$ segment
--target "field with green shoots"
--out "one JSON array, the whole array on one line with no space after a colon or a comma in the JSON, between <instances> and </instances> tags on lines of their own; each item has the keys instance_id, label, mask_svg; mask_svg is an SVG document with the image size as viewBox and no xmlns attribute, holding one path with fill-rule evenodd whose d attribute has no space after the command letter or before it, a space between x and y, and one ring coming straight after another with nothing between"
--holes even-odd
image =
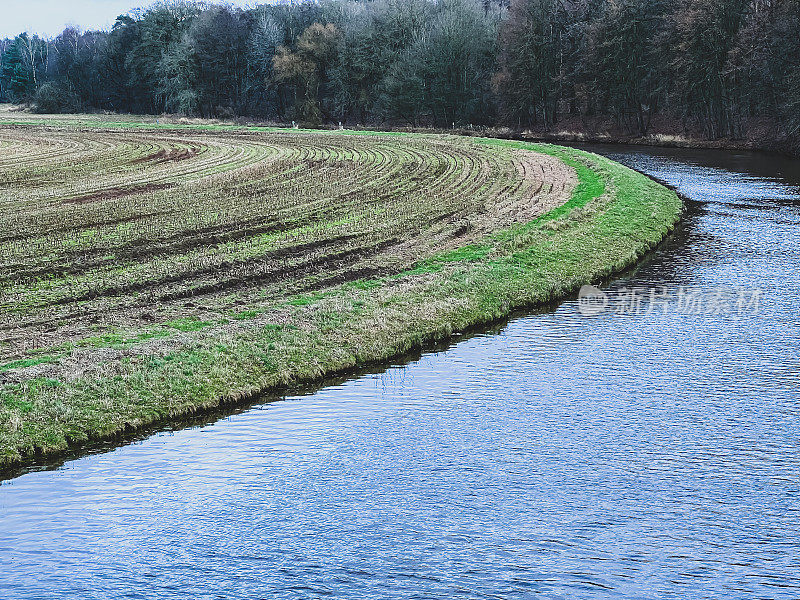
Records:
<instances>
[{"instance_id":1,"label":"field with green shoots","mask_svg":"<svg viewBox=\"0 0 800 600\"><path fill-rule=\"evenodd\" d=\"M511 310L563 297L581 285L628 267L665 237L679 218L682 203L673 192L607 159L568 148L456 136L335 131L319 132L126 117L45 117L0 112L0 465L9 465L131 432L152 424L252 398L260 393L395 356L422 344L507 315Z\"/></svg>"}]
</instances>

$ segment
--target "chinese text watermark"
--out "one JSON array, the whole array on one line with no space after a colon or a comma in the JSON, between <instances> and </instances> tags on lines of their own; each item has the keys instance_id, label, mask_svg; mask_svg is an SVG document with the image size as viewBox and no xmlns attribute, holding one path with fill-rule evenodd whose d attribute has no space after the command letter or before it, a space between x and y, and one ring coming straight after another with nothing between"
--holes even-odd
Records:
<instances>
[{"instance_id":1,"label":"chinese text watermark","mask_svg":"<svg viewBox=\"0 0 800 600\"><path fill-rule=\"evenodd\" d=\"M756 315L760 311L764 295L761 289L727 287L695 288L683 286L671 288L667 286L645 287L625 287L614 290L602 290L594 286L586 285L581 288L578 298L578 311L585 316L593 316L605 313L632 315L665 314L672 313L696 315Z\"/></svg>"}]
</instances>

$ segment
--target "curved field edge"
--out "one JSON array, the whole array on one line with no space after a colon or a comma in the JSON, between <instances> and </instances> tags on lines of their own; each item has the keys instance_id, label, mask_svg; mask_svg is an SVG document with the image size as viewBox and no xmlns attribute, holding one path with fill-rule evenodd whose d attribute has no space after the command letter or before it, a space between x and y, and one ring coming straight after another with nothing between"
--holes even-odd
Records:
<instances>
[{"instance_id":1,"label":"curved field edge","mask_svg":"<svg viewBox=\"0 0 800 600\"><path fill-rule=\"evenodd\" d=\"M631 266L668 236L680 218L683 205L677 194L647 177L603 157L570 148L491 139L478 139L476 143L528 149L556 156L576 170L579 182L568 203L533 221L494 234L481 243L436 256L399 275L350 282L314 295L294 297L280 307L281 322L263 322L255 314L250 327L232 334L200 336L181 351L161 357L146 356L129 358L108 365L105 375L65 382L45 378L29 380L1 398L0 466L9 468L37 456L51 456L186 416L248 401L266 392L316 380L394 358L426 344L506 317L514 310L549 303L567 296L584 284L604 279Z\"/></svg>"}]
</instances>

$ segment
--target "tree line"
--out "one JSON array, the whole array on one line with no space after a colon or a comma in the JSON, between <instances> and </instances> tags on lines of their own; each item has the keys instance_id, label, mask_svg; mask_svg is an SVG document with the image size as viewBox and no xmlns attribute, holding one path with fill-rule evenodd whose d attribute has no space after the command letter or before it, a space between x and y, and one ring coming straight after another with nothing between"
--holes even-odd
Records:
<instances>
[{"instance_id":1,"label":"tree line","mask_svg":"<svg viewBox=\"0 0 800 600\"><path fill-rule=\"evenodd\" d=\"M286 2L244 9L177 0L159 3L119 17L110 31L82 31L69 27L52 40L25 33L0 41L0 102L33 103L43 112L113 111L137 113L173 113L211 117L246 116L316 125L332 123L432 126L507 126L517 129L593 131L603 129L634 136L657 132L736 138L756 137L766 144L795 144L800 136L800 0L331 0Z\"/></svg>"}]
</instances>

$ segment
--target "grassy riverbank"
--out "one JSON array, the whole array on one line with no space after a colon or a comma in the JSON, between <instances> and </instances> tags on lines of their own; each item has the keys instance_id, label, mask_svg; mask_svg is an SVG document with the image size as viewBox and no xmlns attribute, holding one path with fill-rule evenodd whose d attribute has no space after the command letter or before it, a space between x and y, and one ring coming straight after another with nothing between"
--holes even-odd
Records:
<instances>
[{"instance_id":1,"label":"grassy riverbank","mask_svg":"<svg viewBox=\"0 0 800 600\"><path fill-rule=\"evenodd\" d=\"M3 217L17 228L2 248L7 276L2 302L6 360L0 363L0 463L8 466L37 454L49 455L177 417L250 398L262 392L394 357L422 344L506 316L512 310L558 299L583 285L628 267L664 238L678 220L682 204L674 192L612 161L572 149L508 141L434 136L285 132L224 127L185 124L177 138L144 126L146 138L118 138L108 127L126 128L118 124L61 135L61 148L74 143L95 144L108 164L87 161L61 173L58 142L47 151L56 156L48 164L0 165L6 192L20 168L19 185L62 177L62 189L28 197L15 209L10 192L3 198ZM8 126L0 144L13 148L17 137L38 136L41 126ZM43 216L68 225L64 235L26 229ZM114 170L114 178L97 188L81 183L93 169Z\"/></svg>"},{"instance_id":2,"label":"grassy riverbank","mask_svg":"<svg viewBox=\"0 0 800 600\"><path fill-rule=\"evenodd\" d=\"M777 154L792 157L800 156L800 149L793 139L753 138L731 138L706 139L702 137L681 134L655 133L642 136L608 133L597 133L578 130L554 130L545 132L528 131L514 133L517 138L535 142L560 144L561 143L613 144L689 149L716 150L729 150Z\"/></svg>"}]
</instances>

